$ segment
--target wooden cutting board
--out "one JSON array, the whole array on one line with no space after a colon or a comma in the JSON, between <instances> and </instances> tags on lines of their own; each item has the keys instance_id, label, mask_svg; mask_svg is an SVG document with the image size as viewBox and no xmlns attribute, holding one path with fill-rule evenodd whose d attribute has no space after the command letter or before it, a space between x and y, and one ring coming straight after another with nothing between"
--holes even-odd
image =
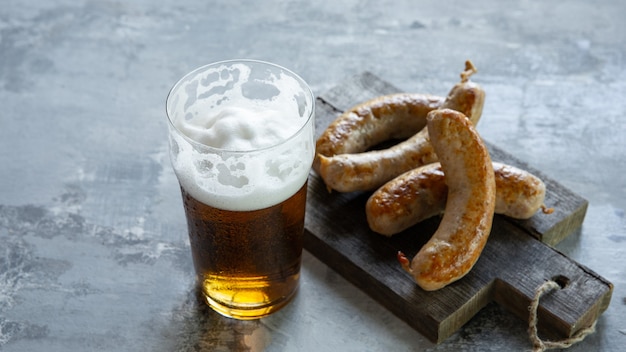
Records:
<instances>
[{"instance_id":1,"label":"wooden cutting board","mask_svg":"<svg viewBox=\"0 0 626 352\"><path fill-rule=\"evenodd\" d=\"M538 313L540 335L555 338L570 337L596 320L609 305L613 288L612 284L588 268L572 260L551 247L581 227L588 205L587 201L543 174L491 144L487 144L493 160L521 167L542 178L546 184L546 205L556 210L549 215L540 212L530 219L522 221L496 215L489 240L479 260L470 273L460 280L438 291L428 292L419 288L397 262L396 255L400 249L411 259L435 231L441 219L432 218L390 238L373 233L366 223L365 206L370 192L329 193L320 177L312 171L309 181L304 245L306 249L433 342L441 342L454 333L492 300L527 321L529 313L528 307L537 287L547 280L555 280L564 287L541 298ZM400 91L395 87L366 71L343 82L317 98L316 113L316 132L318 136L340 113L359 103L374 97Z\"/></svg>"}]
</instances>

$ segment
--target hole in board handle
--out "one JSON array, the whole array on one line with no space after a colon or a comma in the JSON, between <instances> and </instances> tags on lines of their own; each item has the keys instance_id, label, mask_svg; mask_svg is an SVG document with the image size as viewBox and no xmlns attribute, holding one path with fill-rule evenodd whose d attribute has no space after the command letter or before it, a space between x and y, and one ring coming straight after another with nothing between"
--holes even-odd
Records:
<instances>
[{"instance_id":1,"label":"hole in board handle","mask_svg":"<svg viewBox=\"0 0 626 352\"><path fill-rule=\"evenodd\" d=\"M559 286L562 290L563 289L569 285L570 279L567 277L562 275L558 275L553 277L552 276L552 281L556 282Z\"/></svg>"}]
</instances>

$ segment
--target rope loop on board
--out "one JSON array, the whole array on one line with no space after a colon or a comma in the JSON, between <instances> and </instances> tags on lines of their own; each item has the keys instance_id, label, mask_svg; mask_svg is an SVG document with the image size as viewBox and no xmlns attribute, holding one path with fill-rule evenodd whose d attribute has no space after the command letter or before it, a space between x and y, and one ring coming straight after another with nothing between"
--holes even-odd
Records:
<instances>
[{"instance_id":1,"label":"rope loop on board","mask_svg":"<svg viewBox=\"0 0 626 352\"><path fill-rule=\"evenodd\" d=\"M553 280L547 280L536 289L534 296L529 307L529 329L528 327L529 336L533 344L533 352L542 352L549 349L566 348L570 347L574 344L579 342L589 335L595 332L597 320L590 326L581 330L571 337L560 341L552 341L542 340L538 335L537 327L538 319L537 312L540 298L546 294L554 290L560 289L563 287L557 282Z\"/></svg>"}]
</instances>

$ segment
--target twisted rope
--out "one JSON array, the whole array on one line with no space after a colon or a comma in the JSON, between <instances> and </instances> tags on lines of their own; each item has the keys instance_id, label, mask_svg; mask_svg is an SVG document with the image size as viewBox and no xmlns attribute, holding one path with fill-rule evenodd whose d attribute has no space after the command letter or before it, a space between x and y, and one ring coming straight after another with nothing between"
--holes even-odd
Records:
<instances>
[{"instance_id":1,"label":"twisted rope","mask_svg":"<svg viewBox=\"0 0 626 352\"><path fill-rule=\"evenodd\" d=\"M548 280L541 285L536 289L534 297L529 307L530 314L529 317L529 336L534 345L533 352L542 352L548 349L567 348L581 341L589 335L595 332L597 320L590 326L581 330L573 336L560 341L544 341L538 336L537 325L538 319L537 314L540 298L548 292L562 288L556 281Z\"/></svg>"}]
</instances>

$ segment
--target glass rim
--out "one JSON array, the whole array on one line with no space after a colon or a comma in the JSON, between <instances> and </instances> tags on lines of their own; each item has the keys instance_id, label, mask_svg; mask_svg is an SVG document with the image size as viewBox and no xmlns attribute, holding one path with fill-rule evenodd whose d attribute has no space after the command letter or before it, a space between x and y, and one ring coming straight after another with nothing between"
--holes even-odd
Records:
<instances>
[{"instance_id":1,"label":"glass rim","mask_svg":"<svg viewBox=\"0 0 626 352\"><path fill-rule=\"evenodd\" d=\"M283 66L266 61L253 59L229 59L227 60L217 61L200 66L183 75L179 80L174 83L167 94L165 108L170 131L174 131L192 145L211 151L222 154L226 153L231 154L246 154L267 151L284 145L299 136L311 121L315 113L315 97L312 90L306 81L299 75ZM170 99L175 89L182 85L184 81L213 66L226 65L231 65L237 63L248 63L259 64L281 69L289 74L299 82L304 88L305 95L311 98L311 108L309 113L305 120L298 130L293 133L287 138L276 143L265 147L244 150L223 148L210 146L195 140L191 138L181 131L174 123L170 114Z\"/></svg>"}]
</instances>

